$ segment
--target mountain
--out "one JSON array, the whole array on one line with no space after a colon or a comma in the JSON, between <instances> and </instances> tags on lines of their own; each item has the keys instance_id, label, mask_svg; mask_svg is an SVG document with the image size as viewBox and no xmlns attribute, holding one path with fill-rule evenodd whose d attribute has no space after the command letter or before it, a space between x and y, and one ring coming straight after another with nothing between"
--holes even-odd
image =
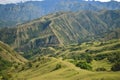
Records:
<instances>
[{"instance_id":1,"label":"mountain","mask_svg":"<svg viewBox=\"0 0 120 80\"><path fill-rule=\"evenodd\" d=\"M104 2L92 1L76 0L45 0L43 1L31 1L23 3L13 4L8 4L4 5L0 4L0 27L8 27L15 26L22 23L35 19L36 19L44 15L45 15L61 11L63 12L64 11L72 11L89 10L95 11L102 10L115 10L120 9L120 3L118 2L113 1L109 2Z\"/></svg>"},{"instance_id":2,"label":"mountain","mask_svg":"<svg viewBox=\"0 0 120 80\"><path fill-rule=\"evenodd\" d=\"M24 51L34 49L41 47L50 46L66 45L79 43L87 41L102 40L104 41L116 38L120 38L120 16L120 11L118 10L102 10L100 11L87 11L69 12L61 12L53 14L50 14L46 16L40 18L24 24L18 25L17 27L13 28L4 28L0 29L0 40L8 44L14 48L20 50L20 51Z\"/></svg>"},{"instance_id":3,"label":"mountain","mask_svg":"<svg viewBox=\"0 0 120 80\"><path fill-rule=\"evenodd\" d=\"M13 63L14 62L18 63L22 63L22 64L28 61L16 52L10 47L6 44L0 41L0 61L3 60ZM1 66L2 66L2 65L1 64Z\"/></svg>"}]
</instances>

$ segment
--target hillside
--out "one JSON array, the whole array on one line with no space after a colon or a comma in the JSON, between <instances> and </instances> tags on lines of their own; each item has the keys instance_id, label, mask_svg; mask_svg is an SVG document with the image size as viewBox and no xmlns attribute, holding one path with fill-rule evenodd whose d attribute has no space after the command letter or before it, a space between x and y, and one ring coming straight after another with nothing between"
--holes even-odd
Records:
<instances>
[{"instance_id":1,"label":"hillside","mask_svg":"<svg viewBox=\"0 0 120 80\"><path fill-rule=\"evenodd\" d=\"M54 47L42 48L40 50L36 55L32 56L33 58L33 59L38 56L41 55L46 55L46 56L59 58L63 60L65 60L74 64L76 64L80 61L81 61L85 62L84 61L91 65L93 67L92 70L94 71L98 68L104 67L107 71L110 71L111 70L111 66L117 62L119 62L120 60L120 40L111 40L109 41L101 42L97 41L91 42L85 42L81 44L75 44L67 46L58 47Z\"/></svg>"},{"instance_id":2,"label":"hillside","mask_svg":"<svg viewBox=\"0 0 120 80\"><path fill-rule=\"evenodd\" d=\"M4 60L12 63L14 62L18 63L22 63L22 64L28 61L20 55L12 49L6 44L2 42L0 42L0 60ZM2 66L2 65L1 64L1 66Z\"/></svg>"},{"instance_id":3,"label":"hillside","mask_svg":"<svg viewBox=\"0 0 120 80\"><path fill-rule=\"evenodd\" d=\"M29 66L25 65L21 72L20 70L17 74L15 73L13 77L14 80L18 79L37 80L119 80L120 78L120 73L119 71L115 72L111 71L111 67L117 62L119 63L120 59L120 40L112 40L110 41L105 42L101 42L95 41L97 42L91 42L79 44L75 44L70 46L58 47L54 47L56 48L49 47L49 50L45 50L48 54L43 56L37 55L37 58L36 56L32 62L31 60L31 66L27 67ZM80 62L86 62L87 65L83 68L82 66L78 66L76 65ZM90 70L88 66L92 66L92 70L91 68ZM88 59L91 62L87 62ZM44 51L43 52L43 54L46 54ZM92 60L90 59L91 57L92 59Z\"/></svg>"},{"instance_id":4,"label":"hillside","mask_svg":"<svg viewBox=\"0 0 120 80\"><path fill-rule=\"evenodd\" d=\"M15 26L22 23L35 19L36 19L44 15L46 15L57 12L61 11L65 12L63 11L72 11L89 10L96 11L105 9L106 10L115 10L120 9L120 3L118 2L113 1L109 2L104 2L92 1L76 0L45 0L43 1L31 1L23 3L13 4L8 4L4 5L0 4L0 27L8 27Z\"/></svg>"},{"instance_id":5,"label":"hillside","mask_svg":"<svg viewBox=\"0 0 120 80\"><path fill-rule=\"evenodd\" d=\"M120 19L119 21L120 15L120 11L118 10L103 10L101 11L88 11L70 12L62 12L48 15L38 19L32 21L24 24L18 25L17 27L13 28L4 28L0 29L0 40L8 44L17 50L26 52L26 51L40 47L49 46L67 45L71 44L84 42L89 41L99 40L104 41L116 38L120 38Z\"/></svg>"},{"instance_id":6,"label":"hillside","mask_svg":"<svg viewBox=\"0 0 120 80\"><path fill-rule=\"evenodd\" d=\"M41 64L38 62L37 61L34 65L33 63L33 67L27 70L24 70L18 73L17 76L19 77L13 77L16 79L14 80L19 79L35 80L37 79L38 80L85 80L87 79L92 80L96 79L97 80L101 79L108 80L119 80L120 78L119 76L120 72L115 72L117 73L113 72L93 72L80 69L76 67L72 64L68 62L57 59L53 59L49 58L51 59L47 62ZM54 70L58 64L62 66L58 69ZM38 65L37 67L36 69L36 65Z\"/></svg>"},{"instance_id":7,"label":"hillside","mask_svg":"<svg viewBox=\"0 0 120 80\"><path fill-rule=\"evenodd\" d=\"M25 64L29 61L20 55L10 47L6 44L0 41L0 80L8 80L10 77L13 69L19 65L19 66L22 65L23 65Z\"/></svg>"}]
</instances>

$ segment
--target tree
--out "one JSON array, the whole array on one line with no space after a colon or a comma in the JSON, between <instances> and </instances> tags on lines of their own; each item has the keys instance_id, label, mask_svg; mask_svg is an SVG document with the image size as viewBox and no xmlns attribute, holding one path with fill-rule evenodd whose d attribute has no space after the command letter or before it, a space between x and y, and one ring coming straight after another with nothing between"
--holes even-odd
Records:
<instances>
[{"instance_id":1,"label":"tree","mask_svg":"<svg viewBox=\"0 0 120 80\"><path fill-rule=\"evenodd\" d=\"M76 65L76 66L81 68L82 69L92 70L92 67L86 62L78 62Z\"/></svg>"}]
</instances>

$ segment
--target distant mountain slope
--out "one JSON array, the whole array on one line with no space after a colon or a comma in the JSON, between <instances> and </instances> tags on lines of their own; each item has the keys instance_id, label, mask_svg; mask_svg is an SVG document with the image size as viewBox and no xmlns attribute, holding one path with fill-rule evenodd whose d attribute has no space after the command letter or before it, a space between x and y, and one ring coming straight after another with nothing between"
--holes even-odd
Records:
<instances>
[{"instance_id":1,"label":"distant mountain slope","mask_svg":"<svg viewBox=\"0 0 120 80\"><path fill-rule=\"evenodd\" d=\"M26 62L27 62L27 60L17 53L6 44L2 42L0 42L0 61L3 60L7 61L13 63L11 62L22 63L22 64ZM1 66L3 65L1 64L0 62Z\"/></svg>"},{"instance_id":2,"label":"distant mountain slope","mask_svg":"<svg viewBox=\"0 0 120 80\"><path fill-rule=\"evenodd\" d=\"M75 12L57 13L48 15L38 19L32 21L21 25L17 25L19 26L15 28L6 28L0 29L0 40L10 45L15 48L18 48L23 51L28 50L32 50L30 49L46 46L51 46L71 44L94 40L107 40L115 38L120 38L120 16L120 11L118 10L104 10L102 11L83 11Z\"/></svg>"},{"instance_id":3,"label":"distant mountain slope","mask_svg":"<svg viewBox=\"0 0 120 80\"><path fill-rule=\"evenodd\" d=\"M0 5L0 27L7 27L14 26L18 24L24 23L24 22L32 20L48 14L57 12L62 11L72 11L87 10L91 10L96 11L104 9L107 10L115 10L120 9L120 3L118 2L113 1L109 2L104 2L92 1L76 0L46 0L42 1L33 1L22 3L14 4Z\"/></svg>"}]
</instances>

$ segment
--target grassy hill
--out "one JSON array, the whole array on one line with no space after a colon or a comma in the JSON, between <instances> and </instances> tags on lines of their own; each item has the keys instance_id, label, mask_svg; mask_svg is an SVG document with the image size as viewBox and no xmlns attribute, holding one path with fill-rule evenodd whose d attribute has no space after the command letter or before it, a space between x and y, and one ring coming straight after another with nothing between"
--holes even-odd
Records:
<instances>
[{"instance_id":1,"label":"grassy hill","mask_svg":"<svg viewBox=\"0 0 120 80\"><path fill-rule=\"evenodd\" d=\"M119 51L120 47L120 40L110 40L112 41L98 42L100 41L92 42L87 42L80 44L74 44L70 46L55 47L53 48L54 47L49 47L45 49L46 48L42 48L37 52L36 56L32 56L33 58L39 55L45 55L54 57L64 59L62 60L66 60L76 65L78 63L82 61L82 62L86 62L92 66L93 67L92 70L95 71L96 71L97 68L102 68L102 67L106 69L108 71L110 71L112 66L113 65L117 62L119 62L120 61L119 56L120 58L120 49Z\"/></svg>"},{"instance_id":2,"label":"grassy hill","mask_svg":"<svg viewBox=\"0 0 120 80\"><path fill-rule=\"evenodd\" d=\"M18 69L22 67L20 67L15 71L19 71L17 73L15 72L13 73L12 80L24 79L29 80L119 80L120 78L120 74L119 70L117 71L112 71L111 69L115 63L119 63L120 59L120 41L119 39L117 40L112 40L104 42L98 42L100 41L92 42L88 42L80 44L74 44L70 46L56 47L49 47L47 50L45 49L41 52L35 56L34 56L32 61L30 61L30 63L23 66L21 71ZM78 66L82 64L82 65L86 65L84 67L80 66ZM89 69L89 67L90 66L93 68ZM78 65L76 64L81 63ZM44 54L41 54L42 53Z\"/></svg>"},{"instance_id":3,"label":"grassy hill","mask_svg":"<svg viewBox=\"0 0 120 80\"><path fill-rule=\"evenodd\" d=\"M113 71L112 68L115 65L113 64L119 63L120 59L120 41L119 39L115 39L115 40L106 41L102 42L98 41L85 42L81 44L73 44L68 46L56 47L48 47L41 48L41 52L33 56L30 61L22 65L13 63L11 63L17 61L15 62L22 63L27 61L19 55L18 57L16 53L16 52L12 50L9 46L1 42L0 43L1 47L0 48L1 53L5 53L0 55L2 57L0 60L0 64L1 66L1 61L5 63L3 64L9 67L4 70L8 70L6 71L2 71L2 74L0 71L0 79L13 80L20 80L18 79L27 80L119 80L120 78L120 74L119 70L117 71ZM11 56L11 59L8 58Z\"/></svg>"},{"instance_id":4,"label":"grassy hill","mask_svg":"<svg viewBox=\"0 0 120 80\"><path fill-rule=\"evenodd\" d=\"M6 44L0 41L0 80L9 80L7 79L11 78L11 76L12 70L18 66L23 65L29 61L20 55L18 55L20 54L16 52L16 51Z\"/></svg>"},{"instance_id":5,"label":"grassy hill","mask_svg":"<svg viewBox=\"0 0 120 80\"><path fill-rule=\"evenodd\" d=\"M21 51L25 52L32 49L45 46L67 45L75 43L81 43L86 41L103 40L103 41L112 39L116 38L120 38L120 34L119 36L120 30L120 26L119 28L120 22L119 24L120 11L118 10L104 10L96 12L94 11L88 11L70 12L61 12L53 14L50 14L41 18L40 18L24 24L18 25L18 27L14 28L4 28L0 29L0 40L10 45L14 48L16 48L19 50L17 51Z\"/></svg>"},{"instance_id":6,"label":"grassy hill","mask_svg":"<svg viewBox=\"0 0 120 80\"><path fill-rule=\"evenodd\" d=\"M40 80L102 80L100 79L107 80L119 80L120 78L119 73L120 75L120 72L94 72L81 69L77 67L71 63L70 63L66 61L61 60L61 59L50 58L49 57L47 62L42 61L44 60L37 61L33 63L31 68L26 70L24 70L20 72L19 72L14 76L14 80L20 79L33 80L37 80L35 79ZM59 65L59 67L56 66Z\"/></svg>"},{"instance_id":7,"label":"grassy hill","mask_svg":"<svg viewBox=\"0 0 120 80\"><path fill-rule=\"evenodd\" d=\"M0 42L0 58L5 60L11 62L24 63L28 61L16 52L10 47L6 44L2 42Z\"/></svg>"}]
</instances>

